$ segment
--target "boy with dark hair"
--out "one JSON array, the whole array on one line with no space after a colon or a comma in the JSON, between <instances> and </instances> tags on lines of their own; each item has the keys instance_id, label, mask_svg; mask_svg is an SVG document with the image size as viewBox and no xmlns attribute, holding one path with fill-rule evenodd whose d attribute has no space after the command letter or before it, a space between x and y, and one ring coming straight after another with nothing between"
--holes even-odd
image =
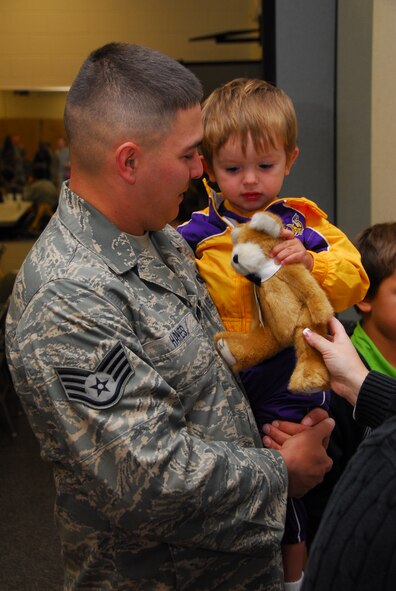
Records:
<instances>
[{"instance_id":1,"label":"boy with dark hair","mask_svg":"<svg viewBox=\"0 0 396 591\"><path fill-rule=\"evenodd\" d=\"M360 252L363 264L370 281L370 286L364 299L354 306L360 317L351 336L352 342L368 369L396 378L396 222L376 224L360 232L354 239L354 243ZM345 399L334 396L330 405L337 422L331 441L331 452L337 462L333 469L338 476L343 470L361 442L370 432L370 428L364 428L354 421L353 408Z\"/></svg>"},{"instance_id":2,"label":"boy with dark hair","mask_svg":"<svg viewBox=\"0 0 396 591\"><path fill-rule=\"evenodd\" d=\"M364 299L355 306L361 318L354 331L351 339L359 353L364 357L369 367L387 375L396 377L396 222L376 224L360 233L356 238L354 242L361 254L363 265L370 280L370 286Z\"/></svg>"},{"instance_id":3,"label":"boy with dark hair","mask_svg":"<svg viewBox=\"0 0 396 591\"><path fill-rule=\"evenodd\" d=\"M369 370L396 379L396 222L376 224L360 232L353 241L361 255L362 262L371 283L365 298L354 306L360 317L354 328L347 326L347 331L361 359ZM355 416L356 410L353 404L344 397L332 395L330 405L330 414L335 418L336 426L332 434L328 449L334 463L331 471L326 476L323 483L307 494L305 499L310 522L309 543L314 538L325 507L335 485L362 441L368 436L372 429ZM367 410L377 406L377 413L380 417L383 408L389 404L380 388L373 384L370 388L370 403L361 401L359 412L364 415Z\"/></svg>"}]
</instances>

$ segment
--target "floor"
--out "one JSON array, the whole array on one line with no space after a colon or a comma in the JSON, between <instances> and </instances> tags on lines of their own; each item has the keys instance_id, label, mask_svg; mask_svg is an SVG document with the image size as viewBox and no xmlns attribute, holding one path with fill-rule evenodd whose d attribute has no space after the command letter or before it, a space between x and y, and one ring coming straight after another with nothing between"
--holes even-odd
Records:
<instances>
[{"instance_id":1,"label":"floor","mask_svg":"<svg viewBox=\"0 0 396 591\"><path fill-rule=\"evenodd\" d=\"M63 574L60 556L60 545L53 519L54 487L51 468L41 460L38 446L25 416L15 404L12 414L17 433L16 437L11 437L7 426L0 420L0 591L61 591L63 582Z\"/></svg>"},{"instance_id":2,"label":"floor","mask_svg":"<svg viewBox=\"0 0 396 591\"><path fill-rule=\"evenodd\" d=\"M41 460L38 444L14 394L7 401L16 433L15 437L11 436L10 430L4 419L0 417L0 591L61 591L63 587L63 572L60 553L60 545L53 518L53 509L55 493L51 468ZM17 271L35 240L15 240L4 242L5 248L0 265L1 274Z\"/></svg>"}]
</instances>

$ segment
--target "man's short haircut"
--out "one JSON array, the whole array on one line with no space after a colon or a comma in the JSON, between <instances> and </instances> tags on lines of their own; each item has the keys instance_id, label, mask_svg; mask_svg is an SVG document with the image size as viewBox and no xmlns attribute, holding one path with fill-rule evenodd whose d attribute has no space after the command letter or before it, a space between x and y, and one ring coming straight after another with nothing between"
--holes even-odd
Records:
<instances>
[{"instance_id":1,"label":"man's short haircut","mask_svg":"<svg viewBox=\"0 0 396 591\"><path fill-rule=\"evenodd\" d=\"M64 118L65 126L70 147L81 163L89 167L89 158L95 158L95 151L101 152L101 142L133 139L142 142L154 142L170 129L178 110L188 109L200 103L202 96L202 85L193 73L181 64L162 53L137 45L125 43L110 43L93 51L83 63L67 95Z\"/></svg>"},{"instance_id":2,"label":"man's short haircut","mask_svg":"<svg viewBox=\"0 0 396 591\"><path fill-rule=\"evenodd\" d=\"M396 271L396 222L376 224L360 232L353 241L361 256L362 264L370 280L370 286L366 295L367 298L373 298L376 294L382 282Z\"/></svg>"},{"instance_id":3,"label":"man's short haircut","mask_svg":"<svg viewBox=\"0 0 396 591\"><path fill-rule=\"evenodd\" d=\"M257 151L279 146L279 140L283 143L287 157L291 156L297 144L297 118L292 101L283 90L263 80L243 78L237 78L214 90L204 103L203 113L204 139L202 145L202 152L210 169L213 158L230 138L240 139L244 154L249 135Z\"/></svg>"}]
</instances>

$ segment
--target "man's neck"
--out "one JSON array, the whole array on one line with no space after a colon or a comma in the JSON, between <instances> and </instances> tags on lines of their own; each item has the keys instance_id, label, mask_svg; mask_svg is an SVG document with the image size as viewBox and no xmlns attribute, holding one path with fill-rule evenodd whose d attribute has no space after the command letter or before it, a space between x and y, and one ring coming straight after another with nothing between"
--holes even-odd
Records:
<instances>
[{"instance_id":1,"label":"man's neck","mask_svg":"<svg viewBox=\"0 0 396 591\"><path fill-rule=\"evenodd\" d=\"M92 179L88 176L76 174L70 178L69 189L95 208L121 231L137 236L144 234L144 230L139 222L139 216L132 214L133 200L125 194L121 192L120 186L113 185L109 183L105 184L99 175L97 179Z\"/></svg>"}]
</instances>

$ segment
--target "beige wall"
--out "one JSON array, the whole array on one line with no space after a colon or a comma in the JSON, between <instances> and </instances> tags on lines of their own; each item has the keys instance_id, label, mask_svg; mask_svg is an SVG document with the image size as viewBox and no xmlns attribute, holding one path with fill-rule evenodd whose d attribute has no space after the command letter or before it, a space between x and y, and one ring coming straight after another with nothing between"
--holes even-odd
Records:
<instances>
[{"instance_id":1,"label":"beige wall","mask_svg":"<svg viewBox=\"0 0 396 591\"><path fill-rule=\"evenodd\" d=\"M145 45L164 52L178 60L193 61L206 61L260 59L261 52L258 43L216 45L213 41L190 42L188 38L229 30L254 28L258 26L257 18L261 1L255 0L132 0L1 0L0 39L0 89L27 89L69 86L83 60L92 49L111 41L126 41Z\"/></svg>"},{"instance_id":2,"label":"beige wall","mask_svg":"<svg viewBox=\"0 0 396 591\"><path fill-rule=\"evenodd\" d=\"M8 119L25 118L45 118L62 119L66 95L66 92L35 91L31 91L27 94L18 95L12 91L0 91L0 118Z\"/></svg>"},{"instance_id":3,"label":"beige wall","mask_svg":"<svg viewBox=\"0 0 396 591\"><path fill-rule=\"evenodd\" d=\"M338 28L337 125L337 223L351 237L369 225L389 221L396 221L396 197L394 177L396 145L396 112L395 108L396 76L394 65L396 61L396 2L392 0L348 0L348 2L339 2Z\"/></svg>"},{"instance_id":4,"label":"beige wall","mask_svg":"<svg viewBox=\"0 0 396 591\"><path fill-rule=\"evenodd\" d=\"M6 135L19 134L28 159L32 159L41 141L49 142L54 150L56 147L58 138L65 135L63 120L63 114L66 92L45 92L31 91L27 94L18 95L12 91L0 91L0 144Z\"/></svg>"},{"instance_id":5,"label":"beige wall","mask_svg":"<svg viewBox=\"0 0 396 591\"><path fill-rule=\"evenodd\" d=\"M371 148L372 152L371 213L371 223L378 223L388 221L396 221L396 186L395 182L396 158L396 108L395 104L396 90L396 73L395 69L396 57L396 2L392 0L374 0L373 5L373 35L372 58L373 62L372 81L372 123Z\"/></svg>"},{"instance_id":6,"label":"beige wall","mask_svg":"<svg viewBox=\"0 0 396 591\"><path fill-rule=\"evenodd\" d=\"M62 120L67 87L71 84L82 62L92 49L110 41L124 41L142 44L162 51L177 59L187 61L221 61L260 60L261 49L258 43L229 44L216 44L213 40L189 42L192 37L232 30L258 28L258 17L261 0L253 0L143 0L0 0L0 143L6 134L19 133L30 158L34 153L40 140L49 141L54 145L57 137L64 133ZM28 94L16 94L14 90L29 90Z\"/></svg>"},{"instance_id":7,"label":"beige wall","mask_svg":"<svg viewBox=\"0 0 396 591\"><path fill-rule=\"evenodd\" d=\"M216 44L212 41L189 42L190 37L232 29L255 28L261 2L256 0L120 0L1 0L0 37L0 118L4 121L32 118L61 121L62 117L65 93L32 92L27 96L19 96L3 89L31 89L69 86L79 66L90 50L105 42L119 40L142 43L165 52L177 59L188 61L260 59L261 50L258 44ZM337 180L337 223L351 236L370 223L395 220L394 155L396 151L396 117L394 103L396 92L396 75L393 70L396 59L396 1L389 0L349 0L339 3L338 29Z\"/></svg>"}]
</instances>

